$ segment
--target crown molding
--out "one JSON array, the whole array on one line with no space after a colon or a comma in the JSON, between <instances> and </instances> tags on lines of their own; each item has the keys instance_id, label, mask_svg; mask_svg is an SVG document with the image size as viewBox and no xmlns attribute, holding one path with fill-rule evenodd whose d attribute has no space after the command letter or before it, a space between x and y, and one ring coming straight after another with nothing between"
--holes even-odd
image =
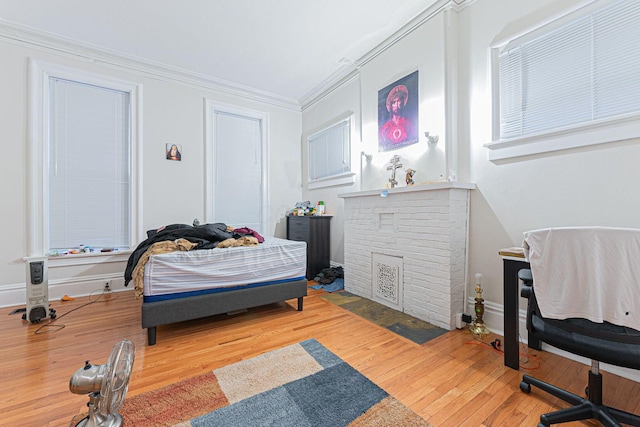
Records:
<instances>
[{"instance_id":1,"label":"crown molding","mask_svg":"<svg viewBox=\"0 0 640 427\"><path fill-rule=\"evenodd\" d=\"M0 18L0 40L32 48L54 53L71 58L122 70L134 72L162 80L213 91L253 101L299 112L301 108L299 102L293 99L258 90L180 68L142 59L120 52L103 48L89 43L82 42L4 20Z\"/></svg>"},{"instance_id":2,"label":"crown molding","mask_svg":"<svg viewBox=\"0 0 640 427\"><path fill-rule=\"evenodd\" d=\"M311 93L300 100L303 112L311 108L336 91L347 85L353 80L359 77L359 66L355 64L351 64L339 70L326 79L316 87L317 91L313 90Z\"/></svg>"},{"instance_id":3,"label":"crown molding","mask_svg":"<svg viewBox=\"0 0 640 427\"><path fill-rule=\"evenodd\" d=\"M67 57L117 69L134 72L162 80L201 89L209 90L256 102L299 112L310 108L358 76L360 68L397 43L440 12L449 9L458 12L477 0L438 0L431 5L401 28L358 60L346 64L321 82L299 100L292 99L187 70L152 61L142 59L120 52L103 48L92 44L79 41L0 19L0 40L58 54Z\"/></svg>"},{"instance_id":4,"label":"crown molding","mask_svg":"<svg viewBox=\"0 0 640 427\"><path fill-rule=\"evenodd\" d=\"M460 10L469 5L472 3L473 3L477 0L452 0L452 4Z\"/></svg>"},{"instance_id":5,"label":"crown molding","mask_svg":"<svg viewBox=\"0 0 640 427\"><path fill-rule=\"evenodd\" d=\"M300 104L303 112L319 102L333 92L343 86L349 81L354 78L354 73L359 74L360 68L397 43L409 35L423 24L431 19L439 13L446 10L450 10L458 12L477 0L437 0L405 25L358 60L346 66L326 79L315 87L300 100Z\"/></svg>"}]
</instances>

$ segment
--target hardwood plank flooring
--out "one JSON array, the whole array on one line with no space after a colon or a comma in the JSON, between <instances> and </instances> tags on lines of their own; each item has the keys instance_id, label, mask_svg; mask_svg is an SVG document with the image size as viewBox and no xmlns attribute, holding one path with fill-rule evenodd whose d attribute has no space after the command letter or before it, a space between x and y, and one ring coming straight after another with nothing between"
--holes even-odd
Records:
<instances>
[{"instance_id":1,"label":"hardwood plank flooring","mask_svg":"<svg viewBox=\"0 0 640 427\"><path fill-rule=\"evenodd\" d=\"M0 425L23 426L68 426L72 417L86 409L87 396L71 394L68 387L70 376L88 360L98 364L105 363L114 344L125 337L136 345L136 355L128 396L132 396L309 338L314 338L435 426L532 426L538 423L538 415L567 405L536 389L527 395L519 390L520 376L526 372L582 395L589 367L550 353L532 351L528 364L518 372L503 366L503 355L487 344L497 337L492 334L482 342L477 340L466 330L452 331L425 344L418 345L320 298L321 291L310 290L302 312L297 312L295 300L252 309L236 315L224 315L159 327L157 346L146 346L146 331L140 327L140 300L136 300L130 291L80 298L72 302L51 302L60 317L47 328L46 323L32 325L21 319L20 314L8 315L13 308L0 308L0 331L3 343L0 350ZM640 384L605 372L604 402L631 412L640 413ZM599 424L589 422L566 424L572 426ZM46 333L35 334L38 329Z\"/></svg>"}]
</instances>

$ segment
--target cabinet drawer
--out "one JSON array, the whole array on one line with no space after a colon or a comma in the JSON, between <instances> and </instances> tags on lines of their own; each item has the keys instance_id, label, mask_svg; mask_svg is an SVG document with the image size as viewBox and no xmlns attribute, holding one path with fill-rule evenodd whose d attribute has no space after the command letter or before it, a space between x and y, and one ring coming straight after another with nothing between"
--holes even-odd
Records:
<instances>
[{"instance_id":1,"label":"cabinet drawer","mask_svg":"<svg viewBox=\"0 0 640 427\"><path fill-rule=\"evenodd\" d=\"M302 218L289 218L288 227L288 239L293 240L304 240L308 239L309 235L310 222L306 219Z\"/></svg>"}]
</instances>

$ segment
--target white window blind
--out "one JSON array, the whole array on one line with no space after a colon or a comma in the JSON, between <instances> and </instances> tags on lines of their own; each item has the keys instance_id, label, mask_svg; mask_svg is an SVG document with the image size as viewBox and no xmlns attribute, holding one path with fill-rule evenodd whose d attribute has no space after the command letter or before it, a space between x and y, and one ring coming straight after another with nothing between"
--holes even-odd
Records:
<instances>
[{"instance_id":1,"label":"white window blind","mask_svg":"<svg viewBox=\"0 0 640 427\"><path fill-rule=\"evenodd\" d=\"M98 248L128 248L130 244L130 188L129 93L51 77L49 83L50 95L48 191L49 250L73 248L82 245Z\"/></svg>"},{"instance_id":2,"label":"white window blind","mask_svg":"<svg viewBox=\"0 0 640 427\"><path fill-rule=\"evenodd\" d=\"M350 147L350 119L346 119L332 126L313 135L311 135L308 139L309 181L319 180L351 172Z\"/></svg>"},{"instance_id":3,"label":"white window blind","mask_svg":"<svg viewBox=\"0 0 640 427\"><path fill-rule=\"evenodd\" d=\"M263 161L262 120L221 111L214 111L214 141L215 145L214 156L214 198L213 205L215 222L222 222L237 227L248 227L263 233L262 215L263 197Z\"/></svg>"},{"instance_id":4,"label":"white window blind","mask_svg":"<svg viewBox=\"0 0 640 427\"><path fill-rule=\"evenodd\" d=\"M499 112L499 140L508 140L575 128L585 125L604 122L640 113L640 2L635 0L620 0L605 3L603 7L569 16L560 23L552 23L511 41L498 51Z\"/></svg>"}]
</instances>

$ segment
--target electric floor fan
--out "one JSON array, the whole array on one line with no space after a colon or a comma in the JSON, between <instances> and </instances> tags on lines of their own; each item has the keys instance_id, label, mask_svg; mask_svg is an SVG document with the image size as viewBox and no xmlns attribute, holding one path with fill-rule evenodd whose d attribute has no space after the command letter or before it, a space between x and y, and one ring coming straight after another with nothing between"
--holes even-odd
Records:
<instances>
[{"instance_id":1,"label":"electric floor fan","mask_svg":"<svg viewBox=\"0 0 640 427\"><path fill-rule=\"evenodd\" d=\"M71 392L77 394L89 394L88 415L78 423L75 427L120 427L122 423L122 417L118 412L124 401L127 392L135 355L135 347L131 341L125 339L113 346L108 362L102 365L91 365L87 359L85 366L77 370L70 379L69 386Z\"/></svg>"}]
</instances>

